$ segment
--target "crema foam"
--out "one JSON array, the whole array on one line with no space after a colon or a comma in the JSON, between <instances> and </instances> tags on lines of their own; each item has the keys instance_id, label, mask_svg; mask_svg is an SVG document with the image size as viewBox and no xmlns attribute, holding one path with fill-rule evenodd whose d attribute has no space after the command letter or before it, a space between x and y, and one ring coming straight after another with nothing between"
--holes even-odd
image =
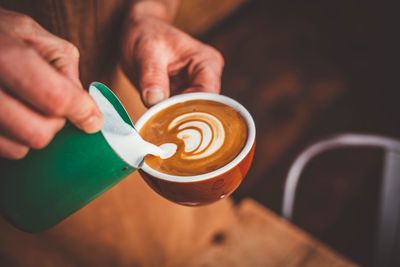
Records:
<instances>
[{"instance_id":1,"label":"crema foam","mask_svg":"<svg viewBox=\"0 0 400 267\"><path fill-rule=\"evenodd\" d=\"M247 138L247 127L245 122L241 115L234 109L224 104L208 100L192 100L173 105L159 112L147 121L140 131L140 133L144 139L154 144L159 145L166 143L177 144L177 151L172 157L165 159L148 155L144 162L154 169L164 173L181 176L196 175L207 173L217 169L227 164L237 156L243 147Z\"/></svg>"},{"instance_id":2,"label":"crema foam","mask_svg":"<svg viewBox=\"0 0 400 267\"><path fill-rule=\"evenodd\" d=\"M225 137L225 131L223 125L219 119L212 115L204 112L191 112L193 113L184 114L177 117L169 124L168 129L170 131L177 126L178 131L176 136L184 142L184 153L182 153L182 158L189 160L199 159L207 157L219 150L224 143Z\"/></svg>"}]
</instances>

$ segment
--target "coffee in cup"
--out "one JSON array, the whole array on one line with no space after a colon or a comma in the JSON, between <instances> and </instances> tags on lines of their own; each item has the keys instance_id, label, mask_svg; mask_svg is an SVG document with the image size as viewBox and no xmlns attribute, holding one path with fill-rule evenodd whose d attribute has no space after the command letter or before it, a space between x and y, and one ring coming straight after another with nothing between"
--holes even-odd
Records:
<instances>
[{"instance_id":1,"label":"coffee in cup","mask_svg":"<svg viewBox=\"0 0 400 267\"><path fill-rule=\"evenodd\" d=\"M145 140L158 146L167 143L172 143L177 145L177 151L172 157L165 159L156 156L148 155L145 159L145 163L154 169L160 172L173 175L186 176L198 175L208 173L218 169L230 162L237 156L244 146L246 141L248 132L246 122L239 112L225 104L208 100L192 100L175 104L159 112L150 118L140 130L140 134Z\"/></svg>"},{"instance_id":2,"label":"coffee in cup","mask_svg":"<svg viewBox=\"0 0 400 267\"><path fill-rule=\"evenodd\" d=\"M156 145L172 143L177 145L177 153L168 159L163 160L157 157L147 156L144 161L139 171L146 182L157 192L162 196L176 203L193 206L211 203L230 195L240 184L250 167L254 155L255 143L255 125L250 113L238 102L226 96L209 93L189 93L172 97L159 103L151 108L141 116L135 126L144 139Z\"/></svg>"}]
</instances>

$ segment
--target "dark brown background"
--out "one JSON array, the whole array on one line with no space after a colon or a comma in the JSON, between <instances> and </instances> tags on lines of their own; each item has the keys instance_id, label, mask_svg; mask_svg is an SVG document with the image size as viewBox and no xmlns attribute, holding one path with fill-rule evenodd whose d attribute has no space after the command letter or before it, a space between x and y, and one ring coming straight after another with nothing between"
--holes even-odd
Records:
<instances>
[{"instance_id":1,"label":"dark brown background","mask_svg":"<svg viewBox=\"0 0 400 267\"><path fill-rule=\"evenodd\" d=\"M252 197L274 211L280 213L283 185L287 172L296 155L312 143L333 134L345 132L376 133L400 138L400 128L398 122L400 94L395 82L390 82L386 74L392 70L384 61L384 54L394 54L386 45L388 7L381 1L287 1L201 0L197 1L185 1L176 21L177 25L216 47L225 55L226 65L223 80L223 93L241 101L254 116L257 127L257 148L253 167L243 184L234 195L235 200ZM162 201L138 179L126 180L54 229L40 236L29 236L18 232L2 221L2 253L0 261L6 263L16 255L30 255L32 261L41 257L49 260L60 254L60 262L69 263L69 255L81 255L83 245L95 253L99 263L120 259L127 259L132 253L122 245L131 226L137 224L135 229L152 228L154 233L135 232L132 236L141 244L144 239L152 241L151 234L157 236L167 233L176 238L186 232L187 241L192 238L191 231L183 231L185 224L171 232L167 223L175 220L173 211L190 213L184 209ZM381 171L381 151L364 149L335 151L320 157L311 163L304 174L296 204L295 223L356 262L369 265L372 257ZM39 21L47 29L79 44L82 55L82 73L84 81L107 80L103 75L112 73L106 68L100 71L99 66L114 67L118 38L107 38L108 34L118 34L121 23L122 1L61 1L45 0L32 2L24 0L18 2L27 7L26 13L35 11ZM135 247L137 255L150 255L142 252L166 247L150 242L148 247L140 246ZM152 213L133 213L130 205L136 197L141 209ZM209 225L210 219L202 215L194 218L200 224ZM77 10L94 16L74 16ZM125 228L117 224L121 219L120 214L124 215ZM101 64L94 64L99 55L105 56ZM77 257L82 266L88 265L84 257ZM165 255L160 252L158 256L149 258L155 262ZM14 5L14 1L1 0L0 4ZM209 217L220 215L210 209ZM105 245L110 240L110 249L105 252ZM130 188L139 188L133 196ZM118 8L107 8L107 5L118 5ZM131 113L135 119L141 113ZM102 229L114 229L108 233ZM157 222L159 227L150 228ZM149 197L151 201L141 201ZM165 250L173 250L173 245Z\"/></svg>"},{"instance_id":2,"label":"dark brown background","mask_svg":"<svg viewBox=\"0 0 400 267\"><path fill-rule=\"evenodd\" d=\"M348 132L373 133L400 138L398 119L400 113L399 92L395 85L387 83L385 74L390 72L383 59L383 52L386 48L384 37L387 10L383 2L332 1L252 1L210 31L203 34L202 38L222 51L227 61L223 79L223 93L241 101L254 116L257 127L257 146L254 164L249 175L234 196L236 200L251 196L276 212L280 212L284 180L290 165L296 156L310 144L333 134ZM357 262L370 265L373 249L381 171L381 151L368 149L352 149L332 152L318 158L307 167L301 183L295 210L295 223Z\"/></svg>"}]
</instances>

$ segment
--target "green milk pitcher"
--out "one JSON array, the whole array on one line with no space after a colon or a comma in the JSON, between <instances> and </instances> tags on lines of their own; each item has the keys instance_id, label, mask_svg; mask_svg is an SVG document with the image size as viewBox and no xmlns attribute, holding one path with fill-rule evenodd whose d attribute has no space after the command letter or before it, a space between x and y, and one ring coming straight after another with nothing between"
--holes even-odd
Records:
<instances>
[{"instance_id":1,"label":"green milk pitcher","mask_svg":"<svg viewBox=\"0 0 400 267\"><path fill-rule=\"evenodd\" d=\"M136 138L132 138L132 130L134 126L123 106L111 90L101 83L95 82L90 85L89 92L97 103L104 116L104 125L102 130L95 134L86 134L69 123L57 134L52 142L45 148L41 150L32 150L23 160L12 160L0 159L0 206L2 216L13 225L24 231L34 233L45 230L56 224L69 215L81 208L137 169L143 161L143 154L140 137L137 133ZM117 148L126 147L121 150Z\"/></svg>"}]
</instances>

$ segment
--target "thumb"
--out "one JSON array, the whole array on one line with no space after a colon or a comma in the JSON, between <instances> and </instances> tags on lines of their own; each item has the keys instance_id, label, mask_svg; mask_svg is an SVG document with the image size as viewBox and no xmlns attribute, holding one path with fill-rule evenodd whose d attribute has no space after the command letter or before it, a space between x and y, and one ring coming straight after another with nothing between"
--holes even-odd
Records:
<instances>
[{"instance_id":1,"label":"thumb","mask_svg":"<svg viewBox=\"0 0 400 267\"><path fill-rule=\"evenodd\" d=\"M143 101L145 105L149 107L169 97L170 92L169 83L169 79L168 75L167 64L163 62L156 58L149 58L142 61L140 65L139 74L139 84L141 91Z\"/></svg>"}]
</instances>

